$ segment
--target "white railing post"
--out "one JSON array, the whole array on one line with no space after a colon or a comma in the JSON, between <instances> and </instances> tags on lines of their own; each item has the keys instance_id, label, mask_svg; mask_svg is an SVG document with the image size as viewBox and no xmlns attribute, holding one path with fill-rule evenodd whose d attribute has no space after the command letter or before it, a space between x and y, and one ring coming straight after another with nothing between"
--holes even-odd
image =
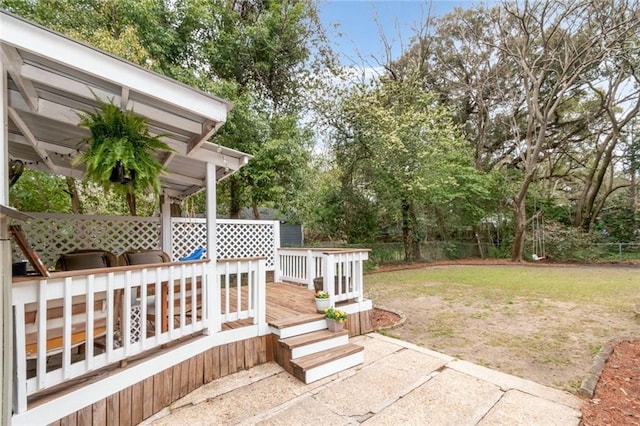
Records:
<instances>
[{"instance_id":1,"label":"white railing post","mask_svg":"<svg viewBox=\"0 0 640 426\"><path fill-rule=\"evenodd\" d=\"M280 245L280 221L273 221L274 235L273 260L274 259L274 282L280 282L281 278L281 273L279 253ZM265 275L266 273L266 261L265 263Z\"/></svg>"},{"instance_id":2,"label":"white railing post","mask_svg":"<svg viewBox=\"0 0 640 426\"><path fill-rule=\"evenodd\" d=\"M13 350L16 372L15 370L13 391L14 389L13 402L14 408L17 413L21 413L27 411L27 390L26 379L27 381L26 370L27 366L25 349L26 345L25 332L25 312L23 304L19 304L14 307L15 343ZM5 353L4 356L10 355Z\"/></svg>"},{"instance_id":3,"label":"white railing post","mask_svg":"<svg viewBox=\"0 0 640 426\"><path fill-rule=\"evenodd\" d=\"M260 336L269 333L268 325L266 321L266 261L263 259L258 260L256 293L256 297L254 302L256 305L256 312L255 312Z\"/></svg>"},{"instance_id":4,"label":"white railing post","mask_svg":"<svg viewBox=\"0 0 640 426\"><path fill-rule=\"evenodd\" d=\"M354 281L354 291L358 292L357 302L361 302L364 300L363 271L363 253L358 251L357 256L357 261L355 267L354 276L355 274Z\"/></svg>"},{"instance_id":5,"label":"white railing post","mask_svg":"<svg viewBox=\"0 0 640 426\"><path fill-rule=\"evenodd\" d=\"M210 261L210 265L206 269L208 276L208 280L213 287L213 291L209 295L213 297L207 301L211 306L209 323L211 330L207 333L217 332L221 330L220 309L220 287L217 282L217 278L211 279L217 276L217 229L217 220L216 213L217 209L216 198L216 188L217 184L216 171L216 165L212 163L207 163L206 168L206 230L206 254Z\"/></svg>"},{"instance_id":6,"label":"white railing post","mask_svg":"<svg viewBox=\"0 0 640 426\"><path fill-rule=\"evenodd\" d=\"M335 288L334 284L335 276L335 259L333 254L329 252L325 252L323 255L323 290L327 292L331 301L330 305L335 307Z\"/></svg>"},{"instance_id":7,"label":"white railing post","mask_svg":"<svg viewBox=\"0 0 640 426\"><path fill-rule=\"evenodd\" d=\"M169 195L163 194L161 198L162 202L161 203L161 246L162 250L168 254L170 259L173 259L172 236L171 202Z\"/></svg>"},{"instance_id":8,"label":"white railing post","mask_svg":"<svg viewBox=\"0 0 640 426\"><path fill-rule=\"evenodd\" d=\"M316 278L315 273L315 263L312 250L306 250L306 282L309 289L314 289L314 278Z\"/></svg>"}]
</instances>

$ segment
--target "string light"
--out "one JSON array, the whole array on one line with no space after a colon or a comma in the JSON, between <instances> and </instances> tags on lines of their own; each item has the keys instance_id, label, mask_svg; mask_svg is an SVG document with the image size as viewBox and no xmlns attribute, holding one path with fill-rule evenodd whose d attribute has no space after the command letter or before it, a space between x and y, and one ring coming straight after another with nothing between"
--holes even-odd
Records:
<instances>
[{"instance_id":1,"label":"string light","mask_svg":"<svg viewBox=\"0 0 640 426\"><path fill-rule=\"evenodd\" d=\"M52 152L51 154L56 157L63 158L72 158L76 155L80 153L80 150L76 149L74 154L73 152L72 152L65 154L60 153L56 152ZM51 160L50 156L46 156L43 160L33 161L23 161L24 166L33 165L39 165L43 163Z\"/></svg>"}]
</instances>

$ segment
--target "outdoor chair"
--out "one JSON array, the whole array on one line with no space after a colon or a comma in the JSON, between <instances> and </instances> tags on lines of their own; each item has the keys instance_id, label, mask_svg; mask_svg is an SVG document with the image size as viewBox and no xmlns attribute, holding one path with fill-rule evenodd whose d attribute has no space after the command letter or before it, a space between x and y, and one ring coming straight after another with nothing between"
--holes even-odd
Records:
<instances>
[{"instance_id":1,"label":"outdoor chair","mask_svg":"<svg viewBox=\"0 0 640 426\"><path fill-rule=\"evenodd\" d=\"M130 251L123 253L118 259L118 264L122 266L127 265L141 265L167 263L171 261L168 254L160 250L149 249L151 250ZM160 306L161 314L161 329L163 332L168 330L169 294L169 286L167 282L163 282L162 286ZM156 301L155 299L156 295L155 285L149 285L146 301L147 305L147 321L151 323L155 321ZM173 285L174 303L174 322L179 321L181 304L180 283L175 281ZM191 280L187 278L185 285L185 313L189 315L193 308L192 285ZM199 287L196 292L197 296L195 302L197 310L201 305L201 291Z\"/></svg>"},{"instance_id":2,"label":"outdoor chair","mask_svg":"<svg viewBox=\"0 0 640 426\"><path fill-rule=\"evenodd\" d=\"M167 263L171 261L171 260L168 254L160 250L150 249L145 250L131 251L125 252L118 257L118 265L124 266L127 265L139 265L150 264Z\"/></svg>"},{"instance_id":3,"label":"outdoor chair","mask_svg":"<svg viewBox=\"0 0 640 426\"><path fill-rule=\"evenodd\" d=\"M82 249L69 252L61 255L56 262L55 269L57 271L66 271L112 267L117 266L117 259L114 254L108 251L99 249Z\"/></svg>"},{"instance_id":4,"label":"outdoor chair","mask_svg":"<svg viewBox=\"0 0 640 426\"><path fill-rule=\"evenodd\" d=\"M56 271L72 271L89 269L106 268L116 266L116 257L108 251L99 249L84 249L65 253L58 258L55 267ZM63 326L66 320L63 316L64 308L62 299L55 299L47 302L46 356L49 357L63 351ZM70 344L72 348L81 348L86 343L87 335L87 315L86 296L73 296L71 310L71 340ZM38 349L37 338L37 320L39 314L36 303L25 304L25 325L26 351L27 359L36 358ZM94 293L94 321L92 326L94 339L105 336L107 331L107 297L105 292ZM119 305L116 303L116 313Z\"/></svg>"}]
</instances>

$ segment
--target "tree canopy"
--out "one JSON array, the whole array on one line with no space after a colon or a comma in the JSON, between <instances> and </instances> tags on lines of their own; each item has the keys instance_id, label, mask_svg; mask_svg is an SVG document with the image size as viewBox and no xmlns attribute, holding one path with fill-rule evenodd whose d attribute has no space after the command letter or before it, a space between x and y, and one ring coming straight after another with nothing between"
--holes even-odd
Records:
<instances>
[{"instance_id":1,"label":"tree canopy","mask_svg":"<svg viewBox=\"0 0 640 426\"><path fill-rule=\"evenodd\" d=\"M633 240L638 233L637 168L640 96L637 68L640 19L638 0L504 1L492 7L457 8L443 16L430 16L418 26L410 45L395 59L386 39L381 41L388 49L379 74L354 81L353 70L338 67L319 20L314 1L96 0L6 0L2 7L171 77L231 100L236 105L213 141L254 155L248 166L219 185L219 207L232 218L249 206L259 218L260 207L273 207L306 224L310 237L358 243L393 240L402 241L406 260L420 260L424 241L474 235L480 244L480 228L505 228L487 239L508 242L512 260L521 260L527 255L526 242L531 224L544 216L553 229L573 235L614 235L621 240ZM52 180L45 185L73 195L75 182ZM15 200L25 200L19 182L12 190ZM87 203L89 191L81 187L79 192ZM203 204L196 198L191 205Z\"/></svg>"}]
</instances>

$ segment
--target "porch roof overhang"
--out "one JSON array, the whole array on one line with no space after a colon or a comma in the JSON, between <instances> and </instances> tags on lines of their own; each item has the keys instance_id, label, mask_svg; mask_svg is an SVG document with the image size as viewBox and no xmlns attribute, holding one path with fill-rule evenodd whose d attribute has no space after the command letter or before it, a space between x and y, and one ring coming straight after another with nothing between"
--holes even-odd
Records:
<instances>
[{"instance_id":1,"label":"porch roof overhang","mask_svg":"<svg viewBox=\"0 0 640 426\"><path fill-rule=\"evenodd\" d=\"M207 141L222 125L233 105L229 102L198 90L35 24L0 9L0 59L8 75L7 105L8 125L8 149L10 158L23 161L28 167L55 174L83 178L84 167L71 165L73 158L82 148L78 143L89 134L87 129L78 127L79 112L93 109L97 106L96 97L104 101L112 101L124 109L133 109L135 113L147 117L150 133L167 135L162 138L175 152L159 157L165 168L160 181L164 192L170 196L180 198L193 194L206 186L206 163L216 164L216 177L218 181L241 169L252 156Z\"/></svg>"}]
</instances>

